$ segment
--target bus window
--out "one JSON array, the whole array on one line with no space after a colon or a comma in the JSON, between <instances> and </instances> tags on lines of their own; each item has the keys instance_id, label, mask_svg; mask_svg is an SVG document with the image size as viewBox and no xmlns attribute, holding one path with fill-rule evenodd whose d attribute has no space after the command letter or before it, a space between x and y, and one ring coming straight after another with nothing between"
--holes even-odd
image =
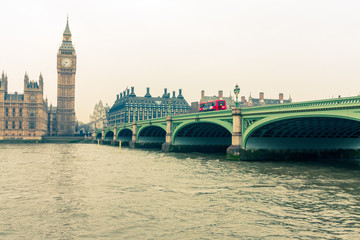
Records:
<instances>
[{"instance_id":1,"label":"bus window","mask_svg":"<svg viewBox=\"0 0 360 240\"><path fill-rule=\"evenodd\" d=\"M225 110L226 108L226 101L218 101L218 110Z\"/></svg>"},{"instance_id":2,"label":"bus window","mask_svg":"<svg viewBox=\"0 0 360 240\"><path fill-rule=\"evenodd\" d=\"M218 105L219 107L224 106L225 106L225 101L218 101Z\"/></svg>"}]
</instances>

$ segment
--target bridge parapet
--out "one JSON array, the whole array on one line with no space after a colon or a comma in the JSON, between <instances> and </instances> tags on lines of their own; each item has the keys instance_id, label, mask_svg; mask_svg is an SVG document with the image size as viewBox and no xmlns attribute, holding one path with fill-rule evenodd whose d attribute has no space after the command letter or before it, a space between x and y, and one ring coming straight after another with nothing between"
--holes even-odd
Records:
<instances>
[{"instance_id":1,"label":"bridge parapet","mask_svg":"<svg viewBox=\"0 0 360 240\"><path fill-rule=\"evenodd\" d=\"M360 108L360 96L355 96L357 97L337 98L330 99L311 101L301 102L289 103L285 104L261 106L248 108L242 108L242 114L245 115L259 114L278 113L291 112L302 111L311 111L326 110L348 108Z\"/></svg>"}]
</instances>

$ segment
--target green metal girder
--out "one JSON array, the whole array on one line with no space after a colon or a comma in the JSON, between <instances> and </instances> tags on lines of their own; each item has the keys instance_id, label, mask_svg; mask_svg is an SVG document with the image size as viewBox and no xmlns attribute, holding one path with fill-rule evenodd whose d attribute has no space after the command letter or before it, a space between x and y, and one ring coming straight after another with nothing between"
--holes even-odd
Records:
<instances>
[{"instance_id":1,"label":"green metal girder","mask_svg":"<svg viewBox=\"0 0 360 240\"><path fill-rule=\"evenodd\" d=\"M267 125L278 121L287 120L298 118L322 117L329 118L333 118L346 119L351 120L360 121L360 113L359 109L342 109L340 110L332 110L303 112L283 113L273 114L255 122L247 128L247 129L242 135L242 145L246 150L247 139L252 136L250 135L258 129Z\"/></svg>"},{"instance_id":2,"label":"green metal girder","mask_svg":"<svg viewBox=\"0 0 360 240\"><path fill-rule=\"evenodd\" d=\"M118 138L118 137L121 131L128 130L132 133L132 128L126 127L121 128L117 129L116 138L117 140Z\"/></svg>"}]
</instances>

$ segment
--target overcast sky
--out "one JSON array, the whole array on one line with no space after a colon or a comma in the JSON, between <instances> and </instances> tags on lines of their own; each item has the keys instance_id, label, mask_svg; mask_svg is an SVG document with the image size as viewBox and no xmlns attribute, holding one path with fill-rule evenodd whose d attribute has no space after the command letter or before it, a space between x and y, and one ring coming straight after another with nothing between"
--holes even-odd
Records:
<instances>
[{"instance_id":1,"label":"overcast sky","mask_svg":"<svg viewBox=\"0 0 360 240\"><path fill-rule=\"evenodd\" d=\"M51 103L56 106L57 82L56 58L66 24L67 13L77 56L76 93L76 117L83 122L88 122L95 105L100 99L111 106L116 99L116 95L128 87L134 86L136 95L144 96L147 86L153 96L161 96L165 87L170 91L181 89L188 103L199 100L201 90L205 90L206 95L216 95L222 89L227 97L237 82L241 89L240 95L258 97L259 92L264 91L266 98L278 98L278 93L282 91L287 99L290 93L294 101L301 101L359 94L360 67L360 1L355 0L156 0L48 1L44 0L20 1L16 0L0 1L0 70L8 74L10 92L23 92L24 74L26 70L31 80L37 80L41 71L44 77L45 93Z\"/></svg>"}]
</instances>

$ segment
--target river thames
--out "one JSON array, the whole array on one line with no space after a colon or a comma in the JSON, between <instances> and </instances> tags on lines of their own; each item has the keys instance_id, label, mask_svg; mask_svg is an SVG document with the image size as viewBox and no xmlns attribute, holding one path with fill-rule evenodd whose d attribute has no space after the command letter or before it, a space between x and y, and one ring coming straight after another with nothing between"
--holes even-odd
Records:
<instances>
[{"instance_id":1,"label":"river thames","mask_svg":"<svg viewBox=\"0 0 360 240\"><path fill-rule=\"evenodd\" d=\"M87 144L44 144L14 145L0 144L0 239L275 239L360 239L360 161L322 162L300 161L294 162L252 162L226 161L224 155L190 153L192 154L168 153L123 148L120 154L116 147Z\"/></svg>"}]
</instances>

